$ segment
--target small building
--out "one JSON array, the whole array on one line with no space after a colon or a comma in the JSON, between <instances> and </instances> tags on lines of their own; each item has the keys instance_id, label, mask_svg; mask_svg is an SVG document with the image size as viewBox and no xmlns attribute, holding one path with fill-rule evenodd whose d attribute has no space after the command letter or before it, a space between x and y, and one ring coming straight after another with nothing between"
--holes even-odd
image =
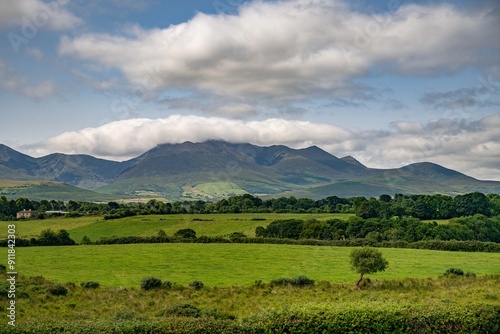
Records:
<instances>
[{"instance_id":1,"label":"small building","mask_svg":"<svg viewBox=\"0 0 500 334\"><path fill-rule=\"evenodd\" d=\"M29 209L29 210L24 209L21 211L17 212L16 218L17 216L18 220L20 218L29 218L34 217L38 215L38 211L33 210Z\"/></svg>"}]
</instances>

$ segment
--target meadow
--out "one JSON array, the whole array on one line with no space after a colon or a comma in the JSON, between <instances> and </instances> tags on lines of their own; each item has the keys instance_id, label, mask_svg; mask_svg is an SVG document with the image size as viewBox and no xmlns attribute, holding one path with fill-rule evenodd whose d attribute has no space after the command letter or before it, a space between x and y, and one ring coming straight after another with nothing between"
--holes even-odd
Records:
<instances>
[{"instance_id":1,"label":"meadow","mask_svg":"<svg viewBox=\"0 0 500 334\"><path fill-rule=\"evenodd\" d=\"M346 219L354 214L297 214L285 213L281 214L271 213L243 213L239 214L187 214L135 216L112 220L105 220L99 216L86 216L75 218L68 218L60 217L41 220L29 220L16 222L16 229L18 238L29 238L38 236L42 230L49 228L53 230L66 229L70 234L71 238L79 243L86 234L93 242L103 237L120 236L147 236L156 235L159 230L164 230L167 235L172 235L180 229L189 228L195 230L198 236L217 236L228 235L234 232L241 232L250 237L255 236L255 227L264 226L277 219L289 219L293 218L326 220L335 218L340 219ZM0 222L0 228L4 231L11 222Z\"/></svg>"},{"instance_id":2,"label":"meadow","mask_svg":"<svg viewBox=\"0 0 500 334\"><path fill-rule=\"evenodd\" d=\"M267 281L278 278L305 275L313 279L341 283L355 282L357 274L350 269L349 260L350 247L331 247L255 244L144 244L84 246L35 247L17 248L18 271L27 277L41 275L50 280L63 283L70 282L77 283L88 280L98 281L102 286L117 287L136 287L144 276L152 276L185 285L194 280L200 280L207 285L214 286L251 285L257 280ZM385 272L374 274L375 279L393 279L437 277L450 267L456 267L479 275L500 274L500 253L481 253L453 252L407 249L382 249L383 256L389 261L389 267Z\"/></svg>"},{"instance_id":3,"label":"meadow","mask_svg":"<svg viewBox=\"0 0 500 334\"><path fill-rule=\"evenodd\" d=\"M16 247L16 269L18 273L16 299L18 327L12 328L0 323L0 332L15 333L338 333L496 333L500 325L500 253L456 252L429 250L384 248L380 250L389 263L386 271L370 275L359 290L355 285L358 275L350 268L349 257L352 247L313 246L276 244L200 243L164 243L154 244L92 245L29 247ZM160 229L170 235L182 228L192 228L200 236L224 236L238 231L253 237L256 226L265 226L276 219L347 219L351 214L235 214L187 215L138 216L106 221L101 217L55 218L15 222L17 235L21 237L35 237L44 229L66 229L78 243L85 234L93 240L108 236L157 235ZM272 285L272 280L296 277L303 274L316 283L301 287ZM144 277L156 277L173 284L149 291L141 290L140 283ZM448 268L459 268L474 275L452 277L442 277ZM1 273L0 298L6 302L7 276ZM99 288L90 289L79 285L87 281L99 282ZM51 289L61 285L68 293L54 296ZM195 280L202 281L205 287L198 289L189 286ZM11 222L2 222L0 228L6 229ZM3 305L0 310L5 313L7 309Z\"/></svg>"}]
</instances>

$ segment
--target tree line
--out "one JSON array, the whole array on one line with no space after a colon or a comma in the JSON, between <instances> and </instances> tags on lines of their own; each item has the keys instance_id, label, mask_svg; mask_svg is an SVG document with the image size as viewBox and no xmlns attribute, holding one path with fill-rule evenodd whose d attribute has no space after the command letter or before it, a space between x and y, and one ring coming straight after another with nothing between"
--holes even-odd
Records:
<instances>
[{"instance_id":1,"label":"tree line","mask_svg":"<svg viewBox=\"0 0 500 334\"><path fill-rule=\"evenodd\" d=\"M489 217L478 215L451 219L447 224L428 223L412 217L405 218L395 217L389 219L373 218L365 219L358 217L351 217L347 220L333 219L325 221L320 221L315 219L303 220L299 219L275 220L266 227L258 226L255 231L256 237L274 238L328 240L352 240L365 239L375 243L386 242L405 242L409 243L428 240L437 240L448 241L452 240L463 241L475 241L500 243L500 217Z\"/></svg>"},{"instance_id":2,"label":"tree line","mask_svg":"<svg viewBox=\"0 0 500 334\"><path fill-rule=\"evenodd\" d=\"M396 194L392 196L386 194L368 199L364 197L341 198L336 196L331 196L318 200L290 197L273 198L264 200L258 197L247 194L231 197L214 202L198 200L194 201L178 201L171 203L152 199L145 203L118 203L113 201L106 203L80 202L71 200L67 201L43 200L37 201L21 198L8 200L5 196L0 196L0 220L14 220L18 211L31 209L39 212L37 218L42 219L47 216L46 211L55 211L66 212L65 215L104 215L104 219L112 219L135 215L162 214L215 213L240 213L244 212L255 213L353 213L362 218L366 219L370 218L413 217L425 220L444 219L480 214L489 217L500 215L500 194L484 194L476 192L467 194L454 196L440 195L410 195Z\"/></svg>"}]
</instances>

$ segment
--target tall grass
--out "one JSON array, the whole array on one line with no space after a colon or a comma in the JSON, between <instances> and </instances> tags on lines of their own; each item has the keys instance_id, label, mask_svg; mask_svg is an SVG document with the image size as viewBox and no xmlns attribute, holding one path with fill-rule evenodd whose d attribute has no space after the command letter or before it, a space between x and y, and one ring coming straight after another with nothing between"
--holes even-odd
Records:
<instances>
[{"instance_id":1,"label":"tall grass","mask_svg":"<svg viewBox=\"0 0 500 334\"><path fill-rule=\"evenodd\" d=\"M266 282L245 286L231 286L221 287L205 285L202 289L197 290L186 285L173 284L170 288L163 288L146 291L140 289L139 285L127 288L105 288L87 289L74 282L63 284L68 290L67 296L55 296L48 293L48 289L56 284L39 276L30 278L20 277L18 281L18 290L23 292L17 296L18 326L40 323L67 324L112 323L125 321L140 322L153 322L160 321L166 317L185 314L190 317L226 320L234 319L241 320L249 319L253 322L264 321L286 321L280 317L287 314L310 315L312 319L322 314L329 314L333 317L340 312L351 312L365 310L380 310L381 314L397 312L402 315L409 310L416 316L432 307L438 313L448 309L461 311L476 305L500 305L500 275L489 275L477 277L414 279L374 280L359 291L354 284L337 283L318 281L314 284L300 287L276 285ZM5 275L0 275L0 279L5 282Z\"/></svg>"}]
</instances>

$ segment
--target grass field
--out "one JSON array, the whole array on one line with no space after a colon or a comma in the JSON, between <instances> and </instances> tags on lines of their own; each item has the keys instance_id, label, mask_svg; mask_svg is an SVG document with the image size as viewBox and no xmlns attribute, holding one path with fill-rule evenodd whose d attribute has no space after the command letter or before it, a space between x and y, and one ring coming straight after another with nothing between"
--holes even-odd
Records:
<instances>
[{"instance_id":1,"label":"grass field","mask_svg":"<svg viewBox=\"0 0 500 334\"><path fill-rule=\"evenodd\" d=\"M456 252L409 249L379 249L390 264L385 272L367 275L373 281L359 290L354 284L359 276L349 266L350 247L331 247L265 244L166 243L162 244L90 245L47 247L16 247L17 289L16 293L17 333L37 333L124 332L149 333L151 324L163 328L175 323L177 330L168 333L204 332L213 333L210 323L218 330L223 326L252 325L245 333L282 333L282 323L296 323L297 316L309 321L309 314L322 323L334 315L337 322L346 321L348 329L336 332L362 333L375 331L356 327L359 320L366 324L390 323L400 325L398 318L403 314L407 318L414 333L433 333L445 328L449 333L460 332L447 325L447 321L458 319L459 324L472 324L465 332L484 333L475 325L486 323L495 329L496 306L500 305L500 253ZM225 235L238 231L253 237L256 226L265 226L276 219L346 219L351 215L329 214L216 214L212 215L174 215L140 216L106 221L101 217L59 218L15 222L18 237L37 236L44 229L66 229L78 243L85 234L94 240L107 236L148 236L157 234L160 228L170 235L182 228L192 228L201 236ZM303 274L317 282L305 287L275 286L269 283L272 279L296 277ZM175 283L172 287L149 291L140 290L141 279L150 276ZM204 314L199 318L181 315L166 318L166 312L186 306L197 309ZM477 277L441 277L445 270L452 267L475 273ZM66 296L54 296L49 291L56 284L63 284L67 291ZM430 322L433 330L424 330L418 325L412 328L416 317ZM9 284L5 272L0 275L4 301ZM78 286L85 281L97 281L101 286L96 289L88 289ZM199 291L187 286L194 280L201 280L206 286ZM286 312L282 321L273 316L273 312ZM10 222L1 222L0 226L5 232ZM278 329L271 331L262 329L275 324ZM297 332L316 333L308 324L307 330ZM7 332L6 321L0 328L0 332ZM483 306L493 307L482 314ZM238 317L229 322L225 316ZM344 318L352 310L353 318ZM8 248L4 248L5 260ZM235 333L229 329L223 333Z\"/></svg>"},{"instance_id":2,"label":"grass field","mask_svg":"<svg viewBox=\"0 0 500 334\"><path fill-rule=\"evenodd\" d=\"M39 247L17 248L17 269L22 275L29 276L41 275L53 281L78 283L87 280L99 281L103 286L126 287L137 286L143 277L152 276L182 284L186 284L194 280L200 280L210 286L248 285L258 280L268 281L275 278L305 275L316 280L323 280L340 283L355 282L357 275L349 267L349 254L352 248L283 245L241 244L132 244L127 245L74 246L70 247ZM457 267L480 275L491 274L500 274L500 253L478 253L452 252L406 249L381 249L390 266L385 272L372 275L372 277L383 279L392 279L437 277L450 267Z\"/></svg>"},{"instance_id":3,"label":"grass field","mask_svg":"<svg viewBox=\"0 0 500 334\"><path fill-rule=\"evenodd\" d=\"M147 236L156 235L161 228L170 236L180 229L189 228L195 230L198 236L214 236L231 234L233 232L241 232L249 236L254 236L256 226L265 226L277 219L288 219L292 218L325 220L334 218L345 219L353 215L347 214L273 214L244 213L236 214L162 215L134 216L115 220L105 220L101 217L59 218L54 218L42 220L16 221L17 236L29 238L38 236L42 230L50 228L56 231L60 229L66 229L74 240L80 242L85 234L94 242L102 237L119 236ZM0 228L5 232L10 222L0 222Z\"/></svg>"}]
</instances>

